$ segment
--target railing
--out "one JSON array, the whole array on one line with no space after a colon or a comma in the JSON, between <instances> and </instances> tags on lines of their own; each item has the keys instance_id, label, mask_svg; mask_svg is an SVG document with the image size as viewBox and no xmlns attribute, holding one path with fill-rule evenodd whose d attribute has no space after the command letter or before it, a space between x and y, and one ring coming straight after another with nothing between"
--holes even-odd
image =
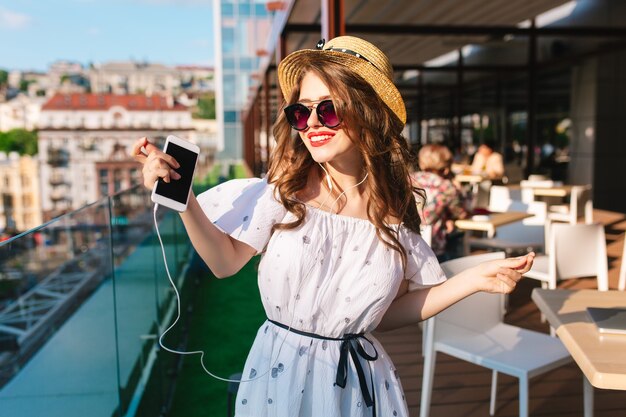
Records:
<instances>
[{"instance_id":1,"label":"railing","mask_svg":"<svg viewBox=\"0 0 626 417\"><path fill-rule=\"evenodd\" d=\"M135 187L63 216L0 244L0 416L27 416L50 415L103 417L135 415L145 384L157 382L163 389L152 389L149 401L158 409L166 403L168 387L158 376L166 373L157 360L156 339L175 314L173 295L165 270L160 248L154 232L152 206L145 188ZM165 209L159 209L159 227L164 243L170 270L179 287L183 287L193 251L177 214ZM175 347L179 342L174 330L167 342Z\"/></svg>"}]
</instances>

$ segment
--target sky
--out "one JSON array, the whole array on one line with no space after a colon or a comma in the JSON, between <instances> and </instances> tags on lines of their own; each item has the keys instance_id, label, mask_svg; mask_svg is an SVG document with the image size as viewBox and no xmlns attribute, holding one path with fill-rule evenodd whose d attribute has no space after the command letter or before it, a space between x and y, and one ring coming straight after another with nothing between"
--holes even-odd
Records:
<instances>
[{"instance_id":1,"label":"sky","mask_svg":"<svg viewBox=\"0 0 626 417\"><path fill-rule=\"evenodd\" d=\"M84 65L113 61L128 60L146 61L168 65L198 65L209 66L213 64L213 0L0 0L0 69L45 71L51 63L57 60L76 61Z\"/></svg>"}]
</instances>

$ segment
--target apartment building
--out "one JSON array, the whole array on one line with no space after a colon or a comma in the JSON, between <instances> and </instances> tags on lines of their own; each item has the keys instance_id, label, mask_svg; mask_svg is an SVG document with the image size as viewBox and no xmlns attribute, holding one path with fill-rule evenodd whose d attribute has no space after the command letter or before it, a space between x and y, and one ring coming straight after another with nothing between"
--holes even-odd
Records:
<instances>
[{"instance_id":1,"label":"apartment building","mask_svg":"<svg viewBox=\"0 0 626 417\"><path fill-rule=\"evenodd\" d=\"M21 156L14 152L7 154L0 151L0 231L8 230L12 232L23 231L36 227L42 223L42 219L40 207L40 193L38 167L38 162L35 157L27 156Z\"/></svg>"},{"instance_id":2,"label":"apartment building","mask_svg":"<svg viewBox=\"0 0 626 417\"><path fill-rule=\"evenodd\" d=\"M140 175L139 166L129 156L132 145L139 137L146 136L162 142L169 133L188 140L195 140L191 114L189 108L173 101L171 97L156 95L68 94L55 94L41 109L38 140L41 186L41 201L44 219L49 219L69 210L73 210L137 183Z\"/></svg>"},{"instance_id":3,"label":"apartment building","mask_svg":"<svg viewBox=\"0 0 626 417\"><path fill-rule=\"evenodd\" d=\"M32 131L37 127L40 113L42 105L48 100L44 97L32 97L25 94L21 94L9 101L0 104L0 132L5 132L14 129L20 128Z\"/></svg>"}]
</instances>

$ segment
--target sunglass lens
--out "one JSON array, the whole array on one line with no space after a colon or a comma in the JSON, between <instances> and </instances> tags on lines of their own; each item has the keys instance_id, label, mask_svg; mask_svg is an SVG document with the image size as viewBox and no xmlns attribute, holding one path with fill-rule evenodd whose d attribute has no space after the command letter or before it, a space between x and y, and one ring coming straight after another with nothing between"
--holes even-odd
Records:
<instances>
[{"instance_id":1,"label":"sunglass lens","mask_svg":"<svg viewBox=\"0 0 626 417\"><path fill-rule=\"evenodd\" d=\"M336 113L332 100L323 100L317 107L317 113L320 120L324 126L331 128L337 127L340 123L339 117Z\"/></svg>"},{"instance_id":2,"label":"sunglass lens","mask_svg":"<svg viewBox=\"0 0 626 417\"><path fill-rule=\"evenodd\" d=\"M292 127L297 130L304 130L307 126L307 122L311 112L307 107L299 103L296 103L285 108L285 113L287 120Z\"/></svg>"}]
</instances>

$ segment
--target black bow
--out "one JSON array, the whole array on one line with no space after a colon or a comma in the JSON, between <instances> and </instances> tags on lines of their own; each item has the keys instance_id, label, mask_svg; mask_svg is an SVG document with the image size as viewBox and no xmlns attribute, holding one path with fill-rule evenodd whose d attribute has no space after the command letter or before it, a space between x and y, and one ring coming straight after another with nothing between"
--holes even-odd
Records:
<instances>
[{"instance_id":1,"label":"black bow","mask_svg":"<svg viewBox=\"0 0 626 417\"><path fill-rule=\"evenodd\" d=\"M374 361L379 357L376 349L371 341L361 334L347 334L341 344L340 353L336 377L336 385L345 388L347 380L348 368L348 353L349 353L357 373L362 394L367 407L375 405L375 396L373 378L370 371L370 376L372 387L371 395L367 384L366 377L361 363L358 356L360 356L367 361ZM359 339L363 338L371 345L374 350L374 355L369 355L363 347ZM374 407L373 416L376 412Z\"/></svg>"},{"instance_id":2,"label":"black bow","mask_svg":"<svg viewBox=\"0 0 626 417\"><path fill-rule=\"evenodd\" d=\"M325 44L325 39L321 38L316 45L316 49L321 50L322 50Z\"/></svg>"}]
</instances>

